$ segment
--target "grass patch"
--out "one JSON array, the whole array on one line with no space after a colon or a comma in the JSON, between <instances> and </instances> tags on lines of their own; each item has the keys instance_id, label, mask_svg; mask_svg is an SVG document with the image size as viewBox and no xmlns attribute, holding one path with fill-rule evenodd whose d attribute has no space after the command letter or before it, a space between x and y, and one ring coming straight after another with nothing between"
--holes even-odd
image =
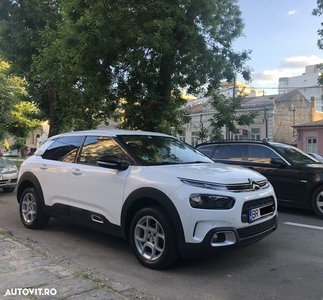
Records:
<instances>
[{"instance_id":1,"label":"grass patch","mask_svg":"<svg viewBox=\"0 0 323 300\"><path fill-rule=\"evenodd\" d=\"M11 231L1 230L0 231L0 235L5 236L13 236L12 232Z\"/></svg>"}]
</instances>

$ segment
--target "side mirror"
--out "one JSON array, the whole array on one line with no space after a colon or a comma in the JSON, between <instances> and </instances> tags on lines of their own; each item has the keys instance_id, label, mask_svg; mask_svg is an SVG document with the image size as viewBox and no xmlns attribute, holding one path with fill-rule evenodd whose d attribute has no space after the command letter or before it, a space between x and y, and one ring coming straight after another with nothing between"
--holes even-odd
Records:
<instances>
[{"instance_id":1,"label":"side mirror","mask_svg":"<svg viewBox=\"0 0 323 300\"><path fill-rule=\"evenodd\" d=\"M273 157L275 158L271 158L270 161L271 164L275 164L277 165L284 166L288 165L286 163L282 158L278 157Z\"/></svg>"},{"instance_id":2,"label":"side mirror","mask_svg":"<svg viewBox=\"0 0 323 300\"><path fill-rule=\"evenodd\" d=\"M121 158L114 156L102 156L97 159L97 164L102 167L114 169L122 171L127 169L129 166L130 165L129 162L125 161L124 162Z\"/></svg>"}]
</instances>

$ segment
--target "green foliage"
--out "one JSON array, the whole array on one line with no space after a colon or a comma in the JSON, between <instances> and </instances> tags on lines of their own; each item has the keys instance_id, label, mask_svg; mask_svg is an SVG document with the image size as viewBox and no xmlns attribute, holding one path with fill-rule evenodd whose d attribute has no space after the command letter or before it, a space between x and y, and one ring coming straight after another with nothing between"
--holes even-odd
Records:
<instances>
[{"instance_id":1,"label":"green foliage","mask_svg":"<svg viewBox=\"0 0 323 300\"><path fill-rule=\"evenodd\" d=\"M224 79L231 81L237 73L241 73L245 79L250 79L250 71L245 65L251 51L235 52L232 46L233 41L242 35L243 23L237 0L156 0L152 1L88 0L3 0L0 4L0 49L9 61L14 62L12 70L28 79L29 95L42 111L42 115L50 120L50 135L66 130L93 128L102 122L106 122L113 116L119 120L123 128L180 133L189 118L180 110L185 102L180 91L185 88L190 93L208 92L219 87L220 82Z\"/></svg>"},{"instance_id":2,"label":"green foliage","mask_svg":"<svg viewBox=\"0 0 323 300\"><path fill-rule=\"evenodd\" d=\"M238 132L236 125L249 125L253 123L254 119L257 115L257 112L255 111L244 113L242 105L242 101L245 96L239 95L233 98L228 98L222 94L218 90L212 93L210 104L216 111L211 119L209 120L211 124L210 128L211 140L218 140L223 139L221 132L221 128L225 127L229 132L236 133Z\"/></svg>"},{"instance_id":3,"label":"green foliage","mask_svg":"<svg viewBox=\"0 0 323 300\"><path fill-rule=\"evenodd\" d=\"M317 0L317 8L313 9L312 14L315 16L322 16L323 12L323 0ZM317 42L317 45L319 49L323 50L323 28L321 28L317 31L319 38ZM323 75L320 75L318 79L318 83L322 86L323 86ZM318 66L322 71L323 69L323 64L319 64ZM323 26L323 23L320 24Z\"/></svg>"},{"instance_id":4,"label":"green foliage","mask_svg":"<svg viewBox=\"0 0 323 300\"><path fill-rule=\"evenodd\" d=\"M24 138L16 138L14 143L15 144L11 145L11 149L17 149L18 151L22 151L20 150L24 149L26 141Z\"/></svg>"},{"instance_id":5,"label":"green foliage","mask_svg":"<svg viewBox=\"0 0 323 300\"><path fill-rule=\"evenodd\" d=\"M41 122L39 116L39 109L33 103L25 101L21 101L12 108L11 115L12 115L11 120L7 126L7 131L12 135L18 138L26 139L31 131L41 126Z\"/></svg>"},{"instance_id":6,"label":"green foliage","mask_svg":"<svg viewBox=\"0 0 323 300\"><path fill-rule=\"evenodd\" d=\"M7 133L8 124L12 121L11 111L16 103L25 97L25 84L24 80L18 77L10 75L9 72L10 65L6 62L0 59L0 140L2 140L6 137Z\"/></svg>"}]
</instances>

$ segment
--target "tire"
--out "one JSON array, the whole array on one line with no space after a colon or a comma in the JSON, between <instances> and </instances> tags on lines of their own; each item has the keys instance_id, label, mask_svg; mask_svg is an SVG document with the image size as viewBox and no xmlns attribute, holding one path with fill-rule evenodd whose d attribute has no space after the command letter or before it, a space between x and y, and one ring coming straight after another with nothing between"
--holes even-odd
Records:
<instances>
[{"instance_id":1,"label":"tire","mask_svg":"<svg viewBox=\"0 0 323 300\"><path fill-rule=\"evenodd\" d=\"M10 193L14 191L16 189L14 188L2 188L3 192L6 193Z\"/></svg>"},{"instance_id":2,"label":"tire","mask_svg":"<svg viewBox=\"0 0 323 300\"><path fill-rule=\"evenodd\" d=\"M179 257L178 245L175 230L173 224L167 212L160 206L154 206L150 207L144 208L137 212L133 218L130 227L130 245L136 257L141 264L148 268L155 269L162 269L174 263Z\"/></svg>"},{"instance_id":3,"label":"tire","mask_svg":"<svg viewBox=\"0 0 323 300\"><path fill-rule=\"evenodd\" d=\"M323 186L319 187L314 191L312 198L312 202L311 200L312 207L317 216L323 218Z\"/></svg>"},{"instance_id":4,"label":"tire","mask_svg":"<svg viewBox=\"0 0 323 300\"><path fill-rule=\"evenodd\" d=\"M40 197L34 188L32 187L25 189L19 201L19 208L20 218L24 226L30 229L39 229L45 227L49 220L49 217L43 213L40 202Z\"/></svg>"}]
</instances>

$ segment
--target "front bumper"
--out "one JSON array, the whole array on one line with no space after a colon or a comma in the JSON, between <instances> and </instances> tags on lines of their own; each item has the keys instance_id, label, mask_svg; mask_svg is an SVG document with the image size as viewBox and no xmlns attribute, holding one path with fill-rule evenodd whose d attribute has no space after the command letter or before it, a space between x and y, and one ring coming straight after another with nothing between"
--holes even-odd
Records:
<instances>
[{"instance_id":1,"label":"front bumper","mask_svg":"<svg viewBox=\"0 0 323 300\"><path fill-rule=\"evenodd\" d=\"M232 227L228 227L216 228L210 230L206 235L202 242L198 243L191 243L179 242L179 249L181 256L186 257L190 257L203 256L206 254L211 254L223 247L242 245L252 243L260 240L264 238L276 230L278 226L278 213L274 217L264 222L250 226L238 229ZM214 236L219 236L218 242L215 241Z\"/></svg>"},{"instance_id":2,"label":"front bumper","mask_svg":"<svg viewBox=\"0 0 323 300\"><path fill-rule=\"evenodd\" d=\"M17 173L3 174L0 173L0 188L15 188L17 185L18 175Z\"/></svg>"}]
</instances>

